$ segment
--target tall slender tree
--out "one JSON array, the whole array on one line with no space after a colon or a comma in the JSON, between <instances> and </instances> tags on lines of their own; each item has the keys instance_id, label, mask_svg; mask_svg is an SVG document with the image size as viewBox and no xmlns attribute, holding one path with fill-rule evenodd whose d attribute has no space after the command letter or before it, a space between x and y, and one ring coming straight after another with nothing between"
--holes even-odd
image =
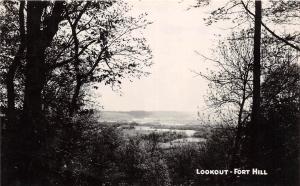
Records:
<instances>
[{"instance_id":1,"label":"tall slender tree","mask_svg":"<svg viewBox=\"0 0 300 186\"><path fill-rule=\"evenodd\" d=\"M256 158L257 148L257 143L258 139L257 138L258 126L260 123L260 90L261 66L261 29L262 15L261 17L262 11L262 3L260 0L256 0L255 3L255 16L254 37L254 43L253 58L254 56L253 65L253 98L252 109L251 118L250 135L249 137L251 142L250 143L250 151L249 158L253 160L252 162L254 163Z\"/></svg>"}]
</instances>

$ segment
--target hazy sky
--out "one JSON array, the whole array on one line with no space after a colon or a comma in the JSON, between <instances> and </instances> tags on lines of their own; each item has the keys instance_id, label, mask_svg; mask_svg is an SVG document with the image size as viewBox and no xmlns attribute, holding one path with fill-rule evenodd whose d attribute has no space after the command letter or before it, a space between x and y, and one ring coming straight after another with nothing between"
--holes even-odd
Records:
<instances>
[{"instance_id":1,"label":"hazy sky","mask_svg":"<svg viewBox=\"0 0 300 186\"><path fill-rule=\"evenodd\" d=\"M197 107L204 108L203 96L207 93L207 86L205 81L199 77L195 77L191 70L198 70L205 67L201 58L193 51L197 50L203 54L209 55L209 50L216 41L214 35L223 31L213 26L205 26L203 18L209 16L205 13L210 7L187 10L192 1L168 0L130 0L129 3L133 5L133 13L145 12L149 13L148 19L154 22L144 32L146 38L153 52L153 60L154 64L150 70L151 74L147 77L141 79L137 79L132 82L126 82L122 84L121 97L119 92L113 92L110 87L102 87L94 94L99 102L103 105L105 110L125 111L130 110L167 110L190 111L196 111Z\"/></svg>"}]
</instances>

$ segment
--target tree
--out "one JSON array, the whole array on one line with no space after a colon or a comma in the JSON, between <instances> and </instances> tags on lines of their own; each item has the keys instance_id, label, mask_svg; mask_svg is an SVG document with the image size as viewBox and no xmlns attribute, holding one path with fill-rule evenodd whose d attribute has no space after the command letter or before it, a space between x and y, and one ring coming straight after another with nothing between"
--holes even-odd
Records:
<instances>
[{"instance_id":1,"label":"tree","mask_svg":"<svg viewBox=\"0 0 300 186\"><path fill-rule=\"evenodd\" d=\"M25 37L24 18L24 12L25 2L20 2L19 13L18 12L19 22L19 26L20 44L17 52L14 58L12 63L9 67L7 75L6 83L7 87L7 96L8 104L7 102L8 116L8 120L10 123L14 123L15 113L15 97L14 78L17 69L20 65L22 56L23 56L25 48Z\"/></svg>"},{"instance_id":2,"label":"tree","mask_svg":"<svg viewBox=\"0 0 300 186\"><path fill-rule=\"evenodd\" d=\"M298 44L299 42L299 35L296 31L292 34L283 34L280 36L267 26L266 21L268 25L279 24L287 24L290 26L294 24L295 20L299 18L299 2L287 2L281 1L266 3L267 6L262 10L261 1L255 1L255 3L248 1L240 1L230 0L223 6L211 12L211 16L207 20L207 24L211 24L220 20L231 20L235 25L231 28L237 31L237 28L243 28L247 27L251 30L254 30L253 42L254 48L253 55L254 59L253 68L253 96L251 120L252 121L249 127L248 139L250 140L248 148L252 149L248 153L249 157L248 158L252 167L254 166L257 159L257 148L264 137L260 133L258 129L262 123L259 118L260 112L261 83L260 81L262 72L261 71L261 26L265 29L267 33L293 50L300 51ZM197 6L210 3L209 1L205 1L199 0ZM264 21L262 21L261 11L263 11L269 17L264 17ZM254 25L246 25L250 20L254 20ZM254 7L255 9L255 14L250 9ZM276 17L273 16L275 13Z\"/></svg>"},{"instance_id":3,"label":"tree","mask_svg":"<svg viewBox=\"0 0 300 186\"><path fill-rule=\"evenodd\" d=\"M215 50L215 55L220 57L212 59L202 56L205 59L215 64L216 68L206 73L202 72L198 74L209 81L210 94L208 100L209 106L216 109L218 112L226 114L234 114L234 120L230 123L237 128L235 138L231 152L232 154L232 167L238 166L241 147L241 138L245 135L244 130L249 119L251 108L250 109L253 88L252 79L252 68L253 58L251 53L253 41L248 37L251 33L244 31L239 34L233 33L232 36L225 41L220 42L217 50Z\"/></svg>"},{"instance_id":4,"label":"tree","mask_svg":"<svg viewBox=\"0 0 300 186\"><path fill-rule=\"evenodd\" d=\"M269 2L266 2L264 7L262 10L265 16L263 17L264 21L261 21L261 26L270 34L275 38L283 43L288 46L300 52L299 43L299 35L297 31L288 33L281 33L279 34L273 31L267 24L274 26L287 26L292 27L296 25L295 22L298 22L299 16L299 1L273 1ZM249 20L255 21L255 14L250 9L255 8L255 4L253 1L235 0L228 0L222 5L217 9L212 11L210 16L204 19L208 25L215 23L221 20L226 21L230 21L231 25L233 22L233 26L231 28L236 30L239 28L248 27ZM196 7L209 5L208 4L212 1L208 0L198 0Z\"/></svg>"},{"instance_id":5,"label":"tree","mask_svg":"<svg viewBox=\"0 0 300 186\"><path fill-rule=\"evenodd\" d=\"M26 5L27 14L26 21L26 37L24 33L24 17L23 10L25 7L25 2L21 2L20 5L19 15L21 44L14 61L9 68L7 80L9 111L13 111L14 103L14 97L13 78L17 67L20 63L21 56L26 47L26 55L25 59L26 63L24 72L25 78L25 85L22 123L23 123L25 129L20 132L18 138L15 138L15 143L21 145L23 154L17 158L19 163L23 161L22 166L18 166L17 171L19 174L19 179L25 184L37 184L34 182L43 182L42 179L35 175L36 173L36 169L40 168L37 163L41 160L36 157L38 152L42 147L45 137L46 126L41 114L41 92L44 82L46 70L44 64L45 60L45 51L51 42L57 30L58 25L61 19L63 10L63 2L57 2L53 3L53 11L47 15L42 24L42 18L43 10L48 6L48 2L27 2ZM14 113L8 113L7 116L13 116ZM8 166L15 166L15 164L11 164ZM23 141L18 141L20 137ZM43 24L43 30L40 29ZM15 148L19 146L11 146ZM36 180L31 182L33 178Z\"/></svg>"},{"instance_id":6,"label":"tree","mask_svg":"<svg viewBox=\"0 0 300 186\"><path fill-rule=\"evenodd\" d=\"M260 147L258 148L259 154L258 152L259 157L269 157L267 158L260 159L256 162L261 166L272 171L269 176L269 183L279 183L282 185L298 185L299 181L298 177L299 173L299 163L298 159L299 155L299 121L297 121L300 113L300 106L299 102L300 98L299 90L300 80L300 76L299 65L292 55L288 54L291 57L286 57L270 71L268 76L266 76L265 80L262 84L262 99L261 110L263 125L260 129L265 141L260 142Z\"/></svg>"},{"instance_id":7,"label":"tree","mask_svg":"<svg viewBox=\"0 0 300 186\"><path fill-rule=\"evenodd\" d=\"M14 38L9 35L4 36L5 32L1 33L1 38L8 49L1 52L1 58L7 62L2 69L9 69L0 72L6 77L8 107L7 112L9 129L5 138L11 142L12 146L7 145L7 158L13 161L8 164L20 181L25 184L48 184L45 176L49 170L44 163L45 153L53 136L53 126L49 120L51 116L65 110L72 116L79 110L78 105L84 104L83 97L80 93L83 85L90 85L95 82L104 82L108 85L120 84L125 77L139 77L148 73L141 68L151 66L151 52L142 36L135 33L136 37L131 36L138 28L143 28L148 24L142 15L137 18L126 16L122 10L128 11L128 7L119 2L112 1L90 2L75 2L69 3L61 1L45 2L23 1L19 3L3 2L1 16L14 15L11 19L4 19L0 26L4 28L11 28L13 32L7 29L7 33L19 36ZM21 97L19 108L22 110L22 119L17 122L15 126L10 118L16 118L14 112L16 95ZM20 92L14 90L15 84L20 84ZM13 155L16 149L20 150L15 155L9 156L10 151ZM64 100L62 105L59 100ZM16 30L15 25L19 25ZM19 50L15 47L19 45ZM20 51L15 53L10 51ZM23 23L26 18L26 24Z\"/></svg>"},{"instance_id":8,"label":"tree","mask_svg":"<svg viewBox=\"0 0 300 186\"><path fill-rule=\"evenodd\" d=\"M257 134L259 132L258 127L261 123L260 118L260 94L261 96L260 89L261 84L260 86L261 80L260 82L261 74L261 28L262 16L261 18L262 11L261 4L262 4L260 0L256 1L255 2L255 16L254 37L254 41L253 58L254 56L253 65L253 96L252 107L250 132L249 133L251 137L250 138L250 144L249 148L251 149L249 152L250 165L251 165L256 168L255 164L256 165L257 156L255 156L257 149L258 145Z\"/></svg>"},{"instance_id":9,"label":"tree","mask_svg":"<svg viewBox=\"0 0 300 186\"><path fill-rule=\"evenodd\" d=\"M15 2L2 2L1 5L2 6L1 13L1 41L1 53L0 58L2 62L1 67L1 86L1 90L7 90L5 91L1 91L1 105L3 106L7 105L7 109L9 112L8 117L9 122L14 119L14 111L15 103L18 98L15 91L19 91L19 87L15 86L13 81L18 78L17 74L21 63L21 59L23 56L25 43L24 38L24 34L25 32L23 27L24 23L24 15L23 11L24 7L24 2L20 3L18 11L18 9ZM16 26L18 22L19 27ZM20 104L18 101L18 105Z\"/></svg>"}]
</instances>

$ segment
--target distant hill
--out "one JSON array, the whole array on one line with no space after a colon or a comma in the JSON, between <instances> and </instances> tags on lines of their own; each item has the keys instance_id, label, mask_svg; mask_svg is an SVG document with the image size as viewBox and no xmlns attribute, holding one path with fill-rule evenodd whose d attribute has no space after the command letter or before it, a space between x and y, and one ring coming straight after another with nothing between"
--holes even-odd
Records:
<instances>
[{"instance_id":1,"label":"distant hill","mask_svg":"<svg viewBox=\"0 0 300 186\"><path fill-rule=\"evenodd\" d=\"M120 121L125 122L149 123L156 124L192 124L197 123L197 113L190 112L168 111L103 111L99 112L99 120L102 121L116 122Z\"/></svg>"}]
</instances>

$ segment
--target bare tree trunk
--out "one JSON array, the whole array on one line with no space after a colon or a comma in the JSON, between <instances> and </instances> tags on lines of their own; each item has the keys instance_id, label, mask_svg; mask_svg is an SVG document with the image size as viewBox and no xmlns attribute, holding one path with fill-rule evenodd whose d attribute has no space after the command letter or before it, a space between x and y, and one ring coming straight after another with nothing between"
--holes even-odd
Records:
<instances>
[{"instance_id":1,"label":"bare tree trunk","mask_svg":"<svg viewBox=\"0 0 300 186\"><path fill-rule=\"evenodd\" d=\"M15 97L14 80L17 69L20 65L21 61L25 48L25 34L24 19L24 15L25 1L21 1L20 3L19 12L19 23L20 41L20 45L16 55L12 63L9 67L9 68L6 80L7 92L7 97L8 101L7 108L7 112L8 124L12 126L15 122L15 116L16 118L15 111Z\"/></svg>"},{"instance_id":2,"label":"bare tree trunk","mask_svg":"<svg viewBox=\"0 0 300 186\"><path fill-rule=\"evenodd\" d=\"M75 56L74 67L76 75L76 83L72 97L69 110L69 116L73 116L74 114L78 109L78 104L77 106L78 99L80 92L80 88L81 90L82 83L79 66L80 62L79 55L79 41L77 37L76 29L77 25L78 22L76 21L75 20L74 25L69 18L69 22L71 26L72 31L72 35L74 39L74 54Z\"/></svg>"},{"instance_id":3,"label":"bare tree trunk","mask_svg":"<svg viewBox=\"0 0 300 186\"><path fill-rule=\"evenodd\" d=\"M20 40L20 44L17 52L11 64L10 64L6 78L7 96L8 103L7 104L7 126L6 131L3 137L3 162L2 172L3 176L3 180L1 180L3 185L9 185L12 181L16 183L20 181L15 178L15 167L18 163L14 159L16 155L14 154L15 149L18 149L18 143L19 137L17 133L21 130L18 128L15 109L15 95L16 97L14 81L17 69L20 65L21 61L25 48L25 36L24 19L24 15L25 1L21 1L19 8L19 24Z\"/></svg>"},{"instance_id":4,"label":"bare tree trunk","mask_svg":"<svg viewBox=\"0 0 300 186\"><path fill-rule=\"evenodd\" d=\"M78 109L78 100L82 83L80 78L76 78L76 83L74 91L72 98L70 107L69 116L73 116L74 114Z\"/></svg>"},{"instance_id":5,"label":"bare tree trunk","mask_svg":"<svg viewBox=\"0 0 300 186\"><path fill-rule=\"evenodd\" d=\"M262 3L260 0L256 0L255 3L255 23L254 44L254 53L253 74L253 101L251 117L251 123L249 136L250 138L250 152L249 156L250 160L250 164L254 165L255 167L258 151L258 144L257 145L258 139L257 140L258 135L258 128L260 120L260 85L261 67L260 60L261 56L260 52L261 48L261 25L262 19L261 15L262 9Z\"/></svg>"},{"instance_id":6,"label":"bare tree trunk","mask_svg":"<svg viewBox=\"0 0 300 186\"><path fill-rule=\"evenodd\" d=\"M249 72L247 70L243 83L243 87L242 92L243 90L242 99L240 105L238 116L238 122L235 134L235 138L232 152L230 166L231 169L238 167L240 167L241 151L241 141L243 126L242 127L243 122L242 119L245 103L247 98L246 95L246 89L248 78L248 74ZM234 177L233 179L235 179Z\"/></svg>"},{"instance_id":7,"label":"bare tree trunk","mask_svg":"<svg viewBox=\"0 0 300 186\"><path fill-rule=\"evenodd\" d=\"M76 84L74 90L74 92L72 96L70 105L69 110L69 116L73 116L76 111L78 111L78 100L81 88L84 83L84 76L80 73L79 64L80 66L79 51L79 42L76 31L78 23L81 18L83 14L87 9L90 5L90 2L87 2L81 11L80 11L78 16L72 24L72 22L69 16L68 18L68 21L71 27L72 35L72 36L74 40L74 54L75 56L74 67L76 75Z\"/></svg>"},{"instance_id":8,"label":"bare tree trunk","mask_svg":"<svg viewBox=\"0 0 300 186\"><path fill-rule=\"evenodd\" d=\"M246 99L245 92L247 90L244 90L241 105L240 103L240 107L238 115L238 122L235 134L234 146L233 147L231 163L231 168L234 168L239 167L239 163L240 157L239 158L240 150L241 141L242 131L242 117L245 103Z\"/></svg>"},{"instance_id":9,"label":"bare tree trunk","mask_svg":"<svg viewBox=\"0 0 300 186\"><path fill-rule=\"evenodd\" d=\"M254 45L254 55L253 74L253 100L252 113L252 117L253 125L257 125L258 123L260 108L260 77L261 73L260 56L261 36L261 1L255 1L255 26Z\"/></svg>"}]
</instances>

